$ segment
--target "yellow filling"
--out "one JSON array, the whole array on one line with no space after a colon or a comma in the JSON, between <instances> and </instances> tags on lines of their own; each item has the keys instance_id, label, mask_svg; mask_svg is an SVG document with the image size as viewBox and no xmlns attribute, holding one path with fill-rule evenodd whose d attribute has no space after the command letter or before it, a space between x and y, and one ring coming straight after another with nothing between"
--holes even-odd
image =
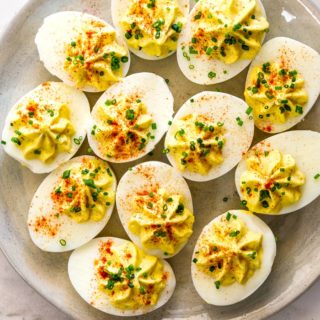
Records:
<instances>
[{"instance_id":1,"label":"yellow filling","mask_svg":"<svg viewBox=\"0 0 320 320\"><path fill-rule=\"evenodd\" d=\"M271 131L272 129L271 125L275 123L284 123L289 119L287 118L298 116L302 114L304 105L308 102L308 96L304 86L304 80L301 74L294 70L290 70L286 67L277 63L272 63L266 62L264 65L255 67L251 72L249 76L249 84L244 94L246 102L253 110L254 118L257 124L262 123L264 131ZM265 124L267 120L268 125Z\"/></svg>"},{"instance_id":2,"label":"yellow filling","mask_svg":"<svg viewBox=\"0 0 320 320\"><path fill-rule=\"evenodd\" d=\"M107 100L104 105L98 106L94 116L95 122L92 128L91 133L98 143L99 151L107 157L119 160L125 160L137 156L143 152L146 146L151 140L155 139L155 133L158 126L152 121L152 117L148 114L146 106L140 98L136 95L132 96L118 95L116 99Z\"/></svg>"},{"instance_id":3,"label":"yellow filling","mask_svg":"<svg viewBox=\"0 0 320 320\"><path fill-rule=\"evenodd\" d=\"M185 116L177 121L172 129L174 134L168 142L166 152L169 152L174 158L180 170L187 170L204 175L214 166L223 162L222 150L225 142L223 123L215 123L205 116L194 114Z\"/></svg>"},{"instance_id":4,"label":"yellow filling","mask_svg":"<svg viewBox=\"0 0 320 320\"><path fill-rule=\"evenodd\" d=\"M299 201L301 194L301 188L305 183L305 176L298 168L294 159L290 154L282 154L279 150L265 151L256 150L248 154L246 160L247 170L242 174L240 179L241 187L241 193L246 205L250 211L259 213L274 214L278 212L284 207Z\"/></svg>"},{"instance_id":5,"label":"yellow filling","mask_svg":"<svg viewBox=\"0 0 320 320\"><path fill-rule=\"evenodd\" d=\"M191 211L185 207L183 197L179 194L169 194L163 189L156 189L149 192L142 192L134 197L134 211L129 221L129 227L130 231L139 236L144 247L150 249L160 249L166 254L173 254L188 240L192 233L192 228L194 221L194 217Z\"/></svg>"},{"instance_id":6,"label":"yellow filling","mask_svg":"<svg viewBox=\"0 0 320 320\"><path fill-rule=\"evenodd\" d=\"M51 198L54 204L54 209L57 214L65 214L74 220L79 223L90 221L99 221L103 219L107 210L112 204L114 200L114 194L112 190L112 185L114 181L113 175L107 163L99 159L83 158L82 162L72 163L68 169L64 171L58 182L55 186L51 194Z\"/></svg>"},{"instance_id":7,"label":"yellow filling","mask_svg":"<svg viewBox=\"0 0 320 320\"><path fill-rule=\"evenodd\" d=\"M100 255L99 259L95 261L95 265L98 284L101 291L106 293L112 305L120 309L137 309L148 306L154 306L157 302L161 293L166 286L168 275L164 270L163 263L156 257L147 255L140 249L132 243L128 242L123 244L115 244L110 240L101 244L100 249Z\"/></svg>"},{"instance_id":8,"label":"yellow filling","mask_svg":"<svg viewBox=\"0 0 320 320\"><path fill-rule=\"evenodd\" d=\"M36 102L31 99L25 104L18 105L15 118L11 121L11 126L15 133L11 140L21 151L25 159L29 160L33 159L37 159L45 163L49 163L54 160L59 153L64 152L69 152L72 147L72 137L74 136L75 132L73 125L70 120L70 111L67 105L53 102L43 103L45 102Z\"/></svg>"},{"instance_id":9,"label":"yellow filling","mask_svg":"<svg viewBox=\"0 0 320 320\"><path fill-rule=\"evenodd\" d=\"M250 59L254 58L261 48L261 43L265 32L268 30L269 24L263 16L261 11L257 5L256 0L215 0L213 4L205 1L200 2L198 10L193 14L192 21L192 37L191 42L182 47L186 59L190 60L190 56L197 55L195 56L203 55L210 59L218 59L227 64L232 64L241 59ZM213 72L208 74L210 78L215 76Z\"/></svg>"},{"instance_id":10,"label":"yellow filling","mask_svg":"<svg viewBox=\"0 0 320 320\"><path fill-rule=\"evenodd\" d=\"M119 80L122 76L123 63L128 63L128 53L126 48L118 43L116 37L116 32L112 29L101 22L95 21L89 21L83 25L79 32L78 37L65 46L65 52L66 58L64 68L76 84L78 88L82 89L90 85L100 91L107 89L110 85Z\"/></svg>"},{"instance_id":11,"label":"yellow filling","mask_svg":"<svg viewBox=\"0 0 320 320\"><path fill-rule=\"evenodd\" d=\"M131 0L129 7L125 15L121 21L121 25L128 43L128 45L137 50L140 50L146 54L152 56L163 57L176 50L178 37L183 25L185 21L181 8L180 8L177 0Z\"/></svg>"},{"instance_id":12,"label":"yellow filling","mask_svg":"<svg viewBox=\"0 0 320 320\"><path fill-rule=\"evenodd\" d=\"M215 285L218 290L221 285L230 285L237 281L240 284L244 284L254 275L255 271L261 267L262 259L262 242L263 234L251 231L243 220L237 216L229 212L212 225L210 230L202 235L199 242L198 249L195 253L193 261L200 270L215 279Z\"/></svg>"}]
</instances>

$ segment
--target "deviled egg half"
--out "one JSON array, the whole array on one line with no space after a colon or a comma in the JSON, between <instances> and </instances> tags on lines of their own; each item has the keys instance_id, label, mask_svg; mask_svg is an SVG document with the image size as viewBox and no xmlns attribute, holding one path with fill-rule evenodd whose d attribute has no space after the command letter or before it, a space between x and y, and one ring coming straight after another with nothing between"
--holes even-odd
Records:
<instances>
[{"instance_id":1,"label":"deviled egg half","mask_svg":"<svg viewBox=\"0 0 320 320\"><path fill-rule=\"evenodd\" d=\"M39 53L40 59L44 64L45 68L52 74L68 84L84 91L93 92L105 91L110 85L118 81L127 74L130 64L130 56L125 42L116 32L113 27L103 20L97 17L84 13L72 11L66 11L53 14L45 18L43 24L38 31L35 40Z\"/></svg>"},{"instance_id":2,"label":"deviled egg half","mask_svg":"<svg viewBox=\"0 0 320 320\"><path fill-rule=\"evenodd\" d=\"M195 181L207 181L217 178L231 170L241 160L242 156L249 148L253 139L254 129L254 124L251 116L248 114L250 110L244 101L229 94L205 91L198 94L190 98L179 110L175 116L166 136L164 153L166 153L171 164L178 169L185 178Z\"/></svg>"},{"instance_id":3,"label":"deviled egg half","mask_svg":"<svg viewBox=\"0 0 320 320\"><path fill-rule=\"evenodd\" d=\"M222 82L234 77L247 67L259 51L270 24L267 22L264 8L260 0L235 0L231 1L219 0L207 0L205 1L200 1L194 6L189 15L186 25L183 29L179 38L178 43L177 57L179 66L184 75L191 81L200 84L208 85Z\"/></svg>"},{"instance_id":4,"label":"deviled egg half","mask_svg":"<svg viewBox=\"0 0 320 320\"><path fill-rule=\"evenodd\" d=\"M300 209L307 205L317 198L320 194L320 133L306 130L296 130L275 135L260 142L251 149L243 157L236 170L235 178L237 190L244 206L247 206L250 211L258 213L269 214L286 214Z\"/></svg>"},{"instance_id":5,"label":"deviled egg half","mask_svg":"<svg viewBox=\"0 0 320 320\"><path fill-rule=\"evenodd\" d=\"M123 225L131 240L147 253L162 258L168 258L176 254L185 246L193 231L194 215L191 194L187 184L176 169L164 163L155 161L140 163L126 172L119 182L116 198L118 214Z\"/></svg>"},{"instance_id":6,"label":"deviled egg half","mask_svg":"<svg viewBox=\"0 0 320 320\"><path fill-rule=\"evenodd\" d=\"M169 125L168 122L172 119L173 111L173 97L164 79L152 73L136 73L125 78L118 83L109 88L99 99L93 109L91 115L91 121L88 128L88 138L90 146L93 150L100 158L113 162L127 162L139 159L154 149L156 145L168 129Z\"/></svg>"},{"instance_id":7,"label":"deviled egg half","mask_svg":"<svg viewBox=\"0 0 320 320\"><path fill-rule=\"evenodd\" d=\"M28 216L28 226L30 235L34 243L42 250L52 252L59 252L68 251L78 247L89 241L99 233L106 225L112 213L115 200L116 178L112 170L106 162L93 156L81 156L72 159L62 165L45 178L39 187L34 196L31 203Z\"/></svg>"},{"instance_id":8,"label":"deviled egg half","mask_svg":"<svg viewBox=\"0 0 320 320\"><path fill-rule=\"evenodd\" d=\"M198 293L207 303L219 306L231 305L245 299L260 287L264 283L271 271L276 253L276 244L275 237L272 231L262 220L255 216L251 212L240 210L231 210L213 219L203 230L198 239L194 250L191 269L193 283Z\"/></svg>"},{"instance_id":9,"label":"deviled egg half","mask_svg":"<svg viewBox=\"0 0 320 320\"><path fill-rule=\"evenodd\" d=\"M47 173L55 169L62 163L70 159L79 149L86 136L86 130L90 113L90 108L89 103L84 93L61 82L44 82L21 98L10 110L5 121L2 137L2 144L6 152L15 159L35 173Z\"/></svg>"},{"instance_id":10,"label":"deviled egg half","mask_svg":"<svg viewBox=\"0 0 320 320\"><path fill-rule=\"evenodd\" d=\"M141 58L149 60L157 60L165 58L174 53L177 48L177 41L186 21L186 18L189 12L189 0L111 0L111 8L113 23L119 31L126 39L130 51Z\"/></svg>"},{"instance_id":11,"label":"deviled egg half","mask_svg":"<svg viewBox=\"0 0 320 320\"><path fill-rule=\"evenodd\" d=\"M252 108L255 124L260 130L270 133L278 133L289 129L302 120L307 114L315 103L320 93L320 54L313 49L302 43L292 39L283 37L279 37L269 40L263 47L252 63L249 70L246 82L246 88L244 94L246 102Z\"/></svg>"},{"instance_id":12,"label":"deviled egg half","mask_svg":"<svg viewBox=\"0 0 320 320\"><path fill-rule=\"evenodd\" d=\"M174 291L176 282L174 273L170 265L165 261L156 257L147 254L131 242L123 239L108 237L94 239L80 248L76 249L71 255L69 259L68 268L69 277L74 288L85 301L92 306L106 313L119 316L135 316L145 314L163 306L170 298Z\"/></svg>"}]
</instances>

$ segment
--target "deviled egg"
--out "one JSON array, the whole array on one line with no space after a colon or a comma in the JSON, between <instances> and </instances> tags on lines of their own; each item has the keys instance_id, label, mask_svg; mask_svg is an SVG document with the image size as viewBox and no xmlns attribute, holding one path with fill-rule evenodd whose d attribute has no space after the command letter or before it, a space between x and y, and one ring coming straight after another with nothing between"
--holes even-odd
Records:
<instances>
[{"instance_id":1,"label":"deviled egg","mask_svg":"<svg viewBox=\"0 0 320 320\"><path fill-rule=\"evenodd\" d=\"M163 306L170 298L174 291L176 282L174 273L170 265L165 261L156 257L148 255L131 242L123 239L108 237L94 239L82 247L75 250L71 255L69 259L68 270L70 280L75 289L84 300L92 306L106 313L119 316L135 316L145 314Z\"/></svg>"},{"instance_id":2,"label":"deviled egg","mask_svg":"<svg viewBox=\"0 0 320 320\"><path fill-rule=\"evenodd\" d=\"M178 169L185 178L195 181L207 181L217 178L231 170L241 160L242 156L249 148L253 139L254 129L254 124L249 112L250 110L244 101L229 94L205 91L198 94L190 98L180 109L175 116L166 136L164 153L166 153L171 164Z\"/></svg>"},{"instance_id":3,"label":"deviled egg","mask_svg":"<svg viewBox=\"0 0 320 320\"><path fill-rule=\"evenodd\" d=\"M318 97L320 92L320 83L318 80L320 76L320 54L313 49L302 43L292 39L283 37L280 37L269 40L263 47L252 63L248 73L244 95L247 103L253 110L253 114L256 126L262 131L270 133L278 133L289 129L295 125L303 119L311 109Z\"/></svg>"},{"instance_id":4,"label":"deviled egg","mask_svg":"<svg viewBox=\"0 0 320 320\"><path fill-rule=\"evenodd\" d=\"M136 55L141 58L149 60L157 60L165 58L174 53L177 48L177 41L186 21L186 17L189 12L189 0L111 0L111 6L112 18L114 24L121 34L125 37L130 50Z\"/></svg>"},{"instance_id":5,"label":"deviled egg","mask_svg":"<svg viewBox=\"0 0 320 320\"><path fill-rule=\"evenodd\" d=\"M283 133L275 135L260 142L251 149L244 156L237 168L235 178L237 190L241 198L243 205L253 212L267 214L286 214L297 210L307 205L320 195L320 133L307 130L284 132Z\"/></svg>"},{"instance_id":6,"label":"deviled egg","mask_svg":"<svg viewBox=\"0 0 320 320\"><path fill-rule=\"evenodd\" d=\"M84 13L72 11L55 13L45 18L43 24L38 31L35 40L41 61L49 72L71 86L75 86L79 89L90 92L97 92L104 91L111 85L126 75L129 69L130 61L130 56L125 42L108 23L97 17Z\"/></svg>"},{"instance_id":7,"label":"deviled egg","mask_svg":"<svg viewBox=\"0 0 320 320\"><path fill-rule=\"evenodd\" d=\"M37 190L32 200L29 211L28 218L28 226L30 235L34 243L42 250L52 252L59 252L68 251L78 247L89 241L99 233L106 225L112 213L115 199L116 181L114 173L106 162L93 156L81 156L72 159L59 167L45 178Z\"/></svg>"},{"instance_id":8,"label":"deviled egg","mask_svg":"<svg viewBox=\"0 0 320 320\"><path fill-rule=\"evenodd\" d=\"M5 121L2 137L2 143L5 151L12 157L35 173L46 173L52 171L62 163L70 159L79 149L86 136L86 130L90 113L90 108L89 103L84 93L61 82L44 82L21 98L10 110Z\"/></svg>"},{"instance_id":9,"label":"deviled egg","mask_svg":"<svg viewBox=\"0 0 320 320\"><path fill-rule=\"evenodd\" d=\"M88 130L88 137L89 143L94 152L101 158L113 162L126 162L135 160L142 157L154 149L155 146L166 132L169 126L168 122L172 119L173 111L173 97L164 79L152 73L136 73L125 78L118 83L109 88L100 98L97 102L92 111L90 124Z\"/></svg>"},{"instance_id":10,"label":"deviled egg","mask_svg":"<svg viewBox=\"0 0 320 320\"><path fill-rule=\"evenodd\" d=\"M147 253L162 258L168 258L178 253L185 246L193 231L194 215L191 194L187 184L176 169L162 162L151 161L139 164L126 172L119 182L116 198L118 214L123 225L131 240Z\"/></svg>"},{"instance_id":11,"label":"deviled egg","mask_svg":"<svg viewBox=\"0 0 320 320\"><path fill-rule=\"evenodd\" d=\"M276 244L275 237L271 230L262 220L255 216L251 212L240 210L230 210L211 221L203 230L197 241L194 251L192 260L191 271L193 283L198 293L207 303L219 306L231 305L245 299L260 287L264 283L271 271L276 253Z\"/></svg>"},{"instance_id":12,"label":"deviled egg","mask_svg":"<svg viewBox=\"0 0 320 320\"><path fill-rule=\"evenodd\" d=\"M231 1L219 0L208 0L204 1L199 1L193 8L188 18L186 25L182 31L178 41L177 57L179 66L184 75L191 81L200 84L208 85L222 82L234 77L247 67L259 51L269 25L266 19L265 11L260 0L235 0Z\"/></svg>"}]
</instances>

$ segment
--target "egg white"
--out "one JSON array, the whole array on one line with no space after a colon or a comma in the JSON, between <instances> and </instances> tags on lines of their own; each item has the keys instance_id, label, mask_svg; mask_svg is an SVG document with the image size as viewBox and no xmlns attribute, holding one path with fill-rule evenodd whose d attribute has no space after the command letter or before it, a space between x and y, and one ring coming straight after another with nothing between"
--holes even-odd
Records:
<instances>
[{"instance_id":1,"label":"egg white","mask_svg":"<svg viewBox=\"0 0 320 320\"><path fill-rule=\"evenodd\" d=\"M168 281L166 286L160 295L157 303L153 306L145 307L141 309L133 310L122 310L113 306L108 299L108 296L99 290L95 277L94 261L99 258L99 247L101 242L105 242L111 239L117 246L130 241L124 239L109 237L100 237L92 240L88 243L74 251L69 258L68 269L69 278L73 286L79 295L88 303L92 306L106 313L113 315L125 317L128 316L136 316L148 313L163 306L171 297L174 291L176 283L174 272L168 262L162 260L164 267L164 271L168 273Z\"/></svg>"},{"instance_id":2,"label":"egg white","mask_svg":"<svg viewBox=\"0 0 320 320\"><path fill-rule=\"evenodd\" d=\"M149 254L162 258L169 258L180 252L185 245L187 241L179 246L175 254L171 255L165 255L161 249L149 249L144 247L139 236L132 233L128 227L129 220L134 212L133 200L137 192L157 185L161 188L165 189L168 193L180 194L183 196L185 205L192 213L193 211L192 197L188 185L177 170L167 164L156 161L149 161L137 165L125 173L119 182L116 196L117 210L122 224L130 239L139 247Z\"/></svg>"},{"instance_id":3,"label":"egg white","mask_svg":"<svg viewBox=\"0 0 320 320\"><path fill-rule=\"evenodd\" d=\"M319 80L320 76L320 54L310 47L302 43L292 39L284 37L278 37L272 39L265 43L260 51L253 61L249 69L246 84L246 89L249 85L250 81L250 74L255 67L260 66L267 62L276 62L280 64L284 60L288 66L289 70L297 70L302 76L305 81L304 87L308 95L308 100L307 104L303 106L303 114L290 118L284 123L271 123L267 120L259 119L259 123L255 125L261 130L270 133L277 133L285 131L291 128L301 121L308 113L312 108L318 98L320 91L320 84ZM262 129L268 126L271 127L271 131L266 131Z\"/></svg>"},{"instance_id":4,"label":"egg white","mask_svg":"<svg viewBox=\"0 0 320 320\"><path fill-rule=\"evenodd\" d=\"M23 96L10 110L6 118L2 135L2 140L6 141L6 145L3 146L5 151L12 157L18 161L24 166L28 167L32 172L41 174L50 172L56 168L62 163L70 159L79 149L86 136L86 129L89 117L90 117L90 105L84 93L61 82L47 82L45 86L40 85ZM68 152L60 152L52 162L44 163L38 159L25 159L22 152L20 150L15 144L11 142L11 138L15 135L13 127L10 126L11 121L14 119L17 111L17 107L21 104L27 104L30 99L40 103L41 102L49 103L66 104L70 111L70 120L74 127L75 131L73 138L77 138L82 137L80 144L76 144L72 138L71 150Z\"/></svg>"},{"instance_id":5,"label":"egg white","mask_svg":"<svg viewBox=\"0 0 320 320\"><path fill-rule=\"evenodd\" d=\"M214 283L215 279L198 269L195 263L191 262L191 273L194 286L201 298L207 302L207 303L219 306L224 306L234 304L248 297L262 285L270 274L276 253L276 244L275 237L271 229L259 218L255 216L248 211L240 210L229 210L230 213L236 215L243 220L251 231L258 232L263 234L262 245L263 250L261 267L254 272L253 276L249 278L247 282L243 285L236 282L228 286L221 285L219 289L216 288ZM197 241L193 255L198 251L199 243L202 237L210 232L213 224L221 219L226 213L217 217L204 227Z\"/></svg>"},{"instance_id":6,"label":"egg white","mask_svg":"<svg viewBox=\"0 0 320 320\"><path fill-rule=\"evenodd\" d=\"M93 108L90 119L89 124L87 128L89 145L95 153L101 158L113 163L121 163L133 161L141 158L153 150L168 129L169 125L168 123L172 118L174 110L173 109L174 99L170 90L164 79L156 74L144 72L130 75L112 86L101 96ZM142 101L145 105L147 110L147 114L152 117L152 122L157 124L157 129L151 131L155 138L154 139L150 139L146 146L137 156L126 159L117 159L113 157L108 157L99 150L99 143L93 134L91 134L92 128L95 122L95 113L99 106L104 106L106 100L110 99L115 96L119 96L135 94L135 93L139 93Z\"/></svg>"},{"instance_id":7,"label":"egg white","mask_svg":"<svg viewBox=\"0 0 320 320\"><path fill-rule=\"evenodd\" d=\"M124 34L125 32L122 28L120 23L131 2L131 0L111 0L111 11L113 23L116 28L120 34ZM133 48L129 46L129 50L133 53L140 58L147 60L161 60L166 58L170 56L176 52L177 51L172 51L166 56L156 57L158 56L152 56L145 53L141 50L138 50ZM189 10L189 0L178 0L178 3L182 11L184 17L188 16Z\"/></svg>"},{"instance_id":8,"label":"egg white","mask_svg":"<svg viewBox=\"0 0 320 320\"><path fill-rule=\"evenodd\" d=\"M63 164L45 178L38 188L32 200L28 215L28 227L31 238L35 245L44 251L53 252L63 252L72 250L84 244L89 241L99 233L105 227L111 216L114 206L115 199L109 207L108 207L102 220L96 222L92 221L78 223L66 215L62 214L58 218L50 217L50 222L62 224L57 230L57 234L53 237L34 230L34 223L38 217L49 216L53 211L54 204L50 195L55 184L61 177L64 171L69 169L73 163L81 163L83 158L91 160L97 159L95 157L86 155L74 158ZM114 180L111 189L115 193L117 184L115 175L110 167ZM63 239L66 241L66 245L62 246L59 241Z\"/></svg>"},{"instance_id":9,"label":"egg white","mask_svg":"<svg viewBox=\"0 0 320 320\"><path fill-rule=\"evenodd\" d=\"M223 175L232 169L241 160L242 156L249 148L253 139L254 129L254 124L252 119L246 112L248 105L242 100L234 96L225 93L205 91L192 97L186 101L176 114L174 118L171 126L167 133L165 140L166 149L170 141L175 136L175 122L187 115L195 113L209 116L216 122L223 122L225 131L224 137L226 141L222 150L224 161L220 164L213 166L209 171L207 175L202 175L198 173L192 172L187 169L179 172L187 179L199 182L213 180ZM169 151L167 156L170 163L179 170L176 161ZM239 126L236 120L239 116L243 122L243 126ZM194 102L190 102L193 98Z\"/></svg>"},{"instance_id":10,"label":"egg white","mask_svg":"<svg viewBox=\"0 0 320 320\"><path fill-rule=\"evenodd\" d=\"M81 30L81 25L87 21L95 20L104 23L108 29L113 30L113 27L103 20L97 17L85 13L73 11L65 11L61 12L55 13L45 18L43 24L38 31L35 40L37 46L40 59L44 64L45 68L52 74L57 77L70 86L76 86L76 84L64 68L66 58L65 53L65 45L71 43L79 34L78 30ZM128 62L123 64L123 77L128 73L130 65L130 54L128 50ZM92 86L87 86L81 89L87 92L97 92L102 91ZM116 42L127 49L127 45L121 36L117 35Z\"/></svg>"},{"instance_id":11,"label":"egg white","mask_svg":"<svg viewBox=\"0 0 320 320\"><path fill-rule=\"evenodd\" d=\"M296 130L275 135L260 142L254 147L265 146L269 149L277 149L283 154L290 154L295 159L298 169L304 174L306 178L305 184L301 188L301 197L299 201L291 205L285 207L275 214L286 214L303 208L317 198L320 194L320 178L316 179L314 178L316 174L320 173L320 133L307 130ZM241 199L242 195L240 189L240 178L243 172L246 171L246 165L244 157L240 162L235 173L235 181L237 190Z\"/></svg>"},{"instance_id":12,"label":"egg white","mask_svg":"<svg viewBox=\"0 0 320 320\"><path fill-rule=\"evenodd\" d=\"M178 41L177 59L180 69L186 78L195 83L205 85L210 85L226 81L236 76L250 64L252 60L245 59L241 59L232 64L227 64L217 59L209 59L204 55L197 57L191 54L189 62L183 55L182 47L191 42L192 34L192 18L203 1L198 1L189 14L187 23L182 31ZM257 0L257 5L262 14L262 16L266 18L266 13L263 5L261 1ZM207 74L211 71L216 72L216 77L210 79ZM193 69L189 69L189 65L194 65ZM264 34L261 43L263 43L265 36ZM214 1L211 1L212 5L214 5Z\"/></svg>"}]
</instances>

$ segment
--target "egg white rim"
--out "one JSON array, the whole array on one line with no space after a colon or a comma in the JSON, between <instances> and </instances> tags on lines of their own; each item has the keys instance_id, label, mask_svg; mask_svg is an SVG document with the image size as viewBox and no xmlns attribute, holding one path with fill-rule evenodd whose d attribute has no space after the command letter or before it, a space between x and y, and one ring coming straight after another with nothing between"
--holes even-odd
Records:
<instances>
[{"instance_id":1,"label":"egg white rim","mask_svg":"<svg viewBox=\"0 0 320 320\"><path fill-rule=\"evenodd\" d=\"M14 130L12 130L10 125L11 119L15 114L16 107L21 103L25 101L35 93L37 94L41 90L43 83L34 88L19 99L11 108L6 118L2 135L2 140L7 142L3 147L6 153L36 174L49 173L66 161L70 160L77 152L80 148L86 137L86 119L89 119L90 109L89 101L83 92L62 82L57 82L49 81L50 86L54 86L52 93L55 94L55 91L59 91L59 98L64 89L67 100L69 95L71 96L69 103L73 106L68 105L68 107L71 112L70 119L76 131L72 138L72 147L71 152L60 152L50 164L44 164L40 159L32 159L28 160L24 158L21 151L15 146L11 145L11 136L14 135ZM74 139L79 137L83 137L79 144L74 143ZM65 103L65 96L56 100L60 103ZM72 93L78 96L77 99L79 103L75 102ZM80 104L81 106L81 116L77 113ZM79 128L76 126L81 120L82 124ZM50 95L48 92L48 99Z\"/></svg>"},{"instance_id":2,"label":"egg white rim","mask_svg":"<svg viewBox=\"0 0 320 320\"><path fill-rule=\"evenodd\" d=\"M74 158L64 163L47 176L38 187L32 199L27 218L29 234L34 244L42 250L49 252L64 252L72 250L81 246L89 241L104 229L112 215L115 204L116 196L115 198L117 183L116 177L114 172L108 163L106 163L110 170L113 176L113 181L111 188L114 193L114 200L106 210L105 215L102 220L96 222L94 221L90 221L82 223L78 223L72 219L64 215L60 216L63 220L61 229L66 229L61 231L63 233L71 226L72 231L79 231L84 232L87 234L82 234L81 239L77 244L70 245L72 235L68 236L68 238L63 235L59 237L61 230L52 240L46 236L38 236L37 233L32 230L33 224L29 225L36 217L47 216L48 212L41 215L37 213L41 210L37 210L39 206L37 203L39 198L41 202L41 207L47 203L51 209L52 201L49 193L47 198L41 197L44 190L46 194L51 191L52 184L47 181L54 183L71 164L80 162L84 158L95 160L104 161L94 156L84 155ZM58 246L57 244L62 238L67 243L63 246ZM43 245L43 239L50 241L45 244L51 248L49 248ZM96 230L88 237L88 230L92 232L94 228ZM66 224L66 228L62 226Z\"/></svg>"},{"instance_id":3,"label":"egg white rim","mask_svg":"<svg viewBox=\"0 0 320 320\"><path fill-rule=\"evenodd\" d=\"M56 17L65 16L83 17L85 19L92 19L103 23L111 29L115 30L116 34L116 42L125 47L127 51L128 55L128 62L123 64L122 77L125 77L128 72L129 72L131 61L130 51L129 50L126 43L122 37L109 23L102 19L96 16L90 14L77 11L63 11L54 13L44 18L43 22L36 35L35 39L35 43L37 47L40 61L43 63L45 68L53 75L57 77L62 81L70 86L76 87L75 83L71 78L66 71L62 70L53 70L52 66L49 66L44 56L40 52L39 47L43 36L42 33L45 28L45 23ZM76 88L79 90L86 92L92 92L92 93L105 91L104 90L100 90L92 86L86 86L82 88Z\"/></svg>"},{"instance_id":4,"label":"egg white rim","mask_svg":"<svg viewBox=\"0 0 320 320\"><path fill-rule=\"evenodd\" d=\"M88 141L95 154L106 161L114 163L125 163L134 161L140 159L145 156L155 148L167 131L169 127L168 123L172 118L174 112L173 108L174 102L174 98L168 86L163 78L153 73L143 72L132 74L124 78L118 83L115 84L102 94L92 109L90 118L87 129ZM155 139L149 141L143 152L140 152L137 156L126 159L116 159L113 157L104 156L99 150L99 144L91 134L92 127L94 123L93 117L93 113L99 106L103 105L109 94L121 94L126 91L126 88L130 88L128 94L131 91L140 90L147 101L145 104L147 108L147 114L156 114L152 121L157 124L157 128L154 133ZM164 101L162 109L157 109L151 102L154 99L153 94L158 93L158 102L162 98L169 101ZM157 114L160 114L159 110L161 111L162 122L158 120ZM157 87L152 88L156 80L158 83ZM145 82L142 87L140 81L143 79ZM147 81L154 77L153 81ZM136 81L137 85L133 86ZM168 117L165 118L166 112ZM166 91L164 96L163 91ZM162 86L160 89L160 83Z\"/></svg>"},{"instance_id":5,"label":"egg white rim","mask_svg":"<svg viewBox=\"0 0 320 320\"><path fill-rule=\"evenodd\" d=\"M278 215L287 214L298 210L313 202L320 194L320 179L315 179L314 176L320 172L320 153L318 152L320 148L320 133L309 130L296 130L277 134L263 140L256 144L253 148L266 143L270 144L269 148L277 149L284 154L288 154L292 155L296 162L297 166L306 177L306 183L301 187L302 196L299 201L283 208L278 212L269 214ZM239 163L236 169L235 176L235 182L237 191L241 199L243 199L240 189L240 179L241 175L246 169L245 157ZM310 144L312 146L315 152L312 153L308 152ZM300 137L301 141L297 145L297 137ZM311 197L307 200L310 193ZM279 139L280 134L282 136L280 140Z\"/></svg>"},{"instance_id":6,"label":"egg white rim","mask_svg":"<svg viewBox=\"0 0 320 320\"><path fill-rule=\"evenodd\" d=\"M231 148L230 141L237 134L231 135L228 134L236 129L239 129L238 133L243 130L247 130L247 139L244 143L243 148L239 149L237 155L232 158L236 160L231 163L233 164L224 169L225 162L212 167L206 175L202 175L188 170L180 171L173 156L169 153L166 154L170 164L178 170L182 176L191 181L202 182L213 180L218 178L230 171L238 164L241 159L243 154L249 149L253 139L254 131L254 125L253 121L247 113L248 105L241 99L226 93L209 91L203 91L188 99L177 112L167 133L165 139L165 147L166 149L171 135L173 135L173 129L176 121L189 114L190 114L196 110L197 102L201 102L201 97L207 97L211 99L217 99L217 103L223 103L227 108L229 112L234 111L243 121L243 126L235 126L236 120L236 116L233 120L227 118L219 107L217 108L215 104L209 105L208 103L203 106L199 107L199 114L210 111L210 114L221 118L230 120L231 121L224 122L225 127L227 127L227 140L223 150L228 150L229 153L234 148L240 148L240 144L238 143ZM229 147L228 144L228 137L230 137L229 142ZM218 167L220 172L216 173ZM234 105L229 105L230 101ZM190 102L193 98L194 102ZM224 103L224 99L227 101ZM224 121L219 119L219 121Z\"/></svg>"},{"instance_id":7,"label":"egg white rim","mask_svg":"<svg viewBox=\"0 0 320 320\"><path fill-rule=\"evenodd\" d=\"M249 211L241 210L230 210L225 213L215 218L204 227L196 243L192 257L194 256L196 251L198 251L198 243L200 238L205 234L209 232L213 224L229 212L240 217L247 225L251 231L260 232L263 234L262 246L263 250L262 261L262 266L256 270L252 277L243 285L236 282L228 286L220 286L220 289L215 289L214 278L209 276L197 269L196 264L191 260L191 273L194 286L200 297L208 303L218 306L225 306L234 304L245 299L254 293L267 279L271 272L276 253L276 241L273 232L267 224ZM224 301L215 301L215 296L216 294L220 295L221 292L226 292ZM249 287L249 291L243 295L243 287ZM238 291L236 297L232 297L234 290ZM204 294L203 292L203 286L207 287ZM208 300L208 293L212 296ZM256 282L255 280L261 277L261 279ZM269 251L265 249L269 247Z\"/></svg>"},{"instance_id":8,"label":"egg white rim","mask_svg":"<svg viewBox=\"0 0 320 320\"><path fill-rule=\"evenodd\" d=\"M308 102L303 108L303 114L290 118L284 123L271 123L271 131L263 130L262 126L269 125L268 121L258 120L261 124L259 127L256 123L257 128L262 131L268 133L279 133L288 130L303 120L313 107L320 93L320 83L318 80L320 77L320 54L312 48L299 41L286 37L276 37L266 42L262 47L260 51L253 60L248 71L245 87L245 91L249 85L251 72L255 67L260 66L264 63L269 61L274 62L280 62L280 51L287 48L294 52L296 55L291 54L289 63L291 68L297 70L303 77L305 81L305 85L309 98ZM265 59L265 55L270 55L272 59ZM310 91L317 91L312 94L310 100ZM310 63L307 58L315 60ZM301 69L300 67L300 63L305 63ZM309 66L310 66L307 71L303 70ZM315 89L317 90L311 90L311 87Z\"/></svg>"},{"instance_id":9,"label":"egg white rim","mask_svg":"<svg viewBox=\"0 0 320 320\"><path fill-rule=\"evenodd\" d=\"M188 33L191 33L190 26L191 28L191 18L198 7L200 2L197 2L190 12L187 23L183 29L178 40L177 57L178 66L185 77L192 82L203 85L211 85L219 83L225 82L235 77L239 74L246 68L247 68L254 58L249 60L247 59L238 60L238 61L230 65L226 64L221 61L217 59L211 60L213 68L212 69L210 65L210 61L204 57L197 58L193 56L189 63L194 64L197 60L201 64L206 64L210 66L207 66L208 71L215 71L215 67L219 66L219 68L224 69L228 72L219 74L217 73L216 77L211 79L208 77L204 80L195 73L188 66L189 62L186 63L186 59L183 55L181 47L183 42L188 42ZM261 11L262 16L267 19L266 11L261 0L256 0L258 6ZM261 46L265 39L266 35L265 33L261 40ZM233 69L236 68L236 71Z\"/></svg>"}]
</instances>

